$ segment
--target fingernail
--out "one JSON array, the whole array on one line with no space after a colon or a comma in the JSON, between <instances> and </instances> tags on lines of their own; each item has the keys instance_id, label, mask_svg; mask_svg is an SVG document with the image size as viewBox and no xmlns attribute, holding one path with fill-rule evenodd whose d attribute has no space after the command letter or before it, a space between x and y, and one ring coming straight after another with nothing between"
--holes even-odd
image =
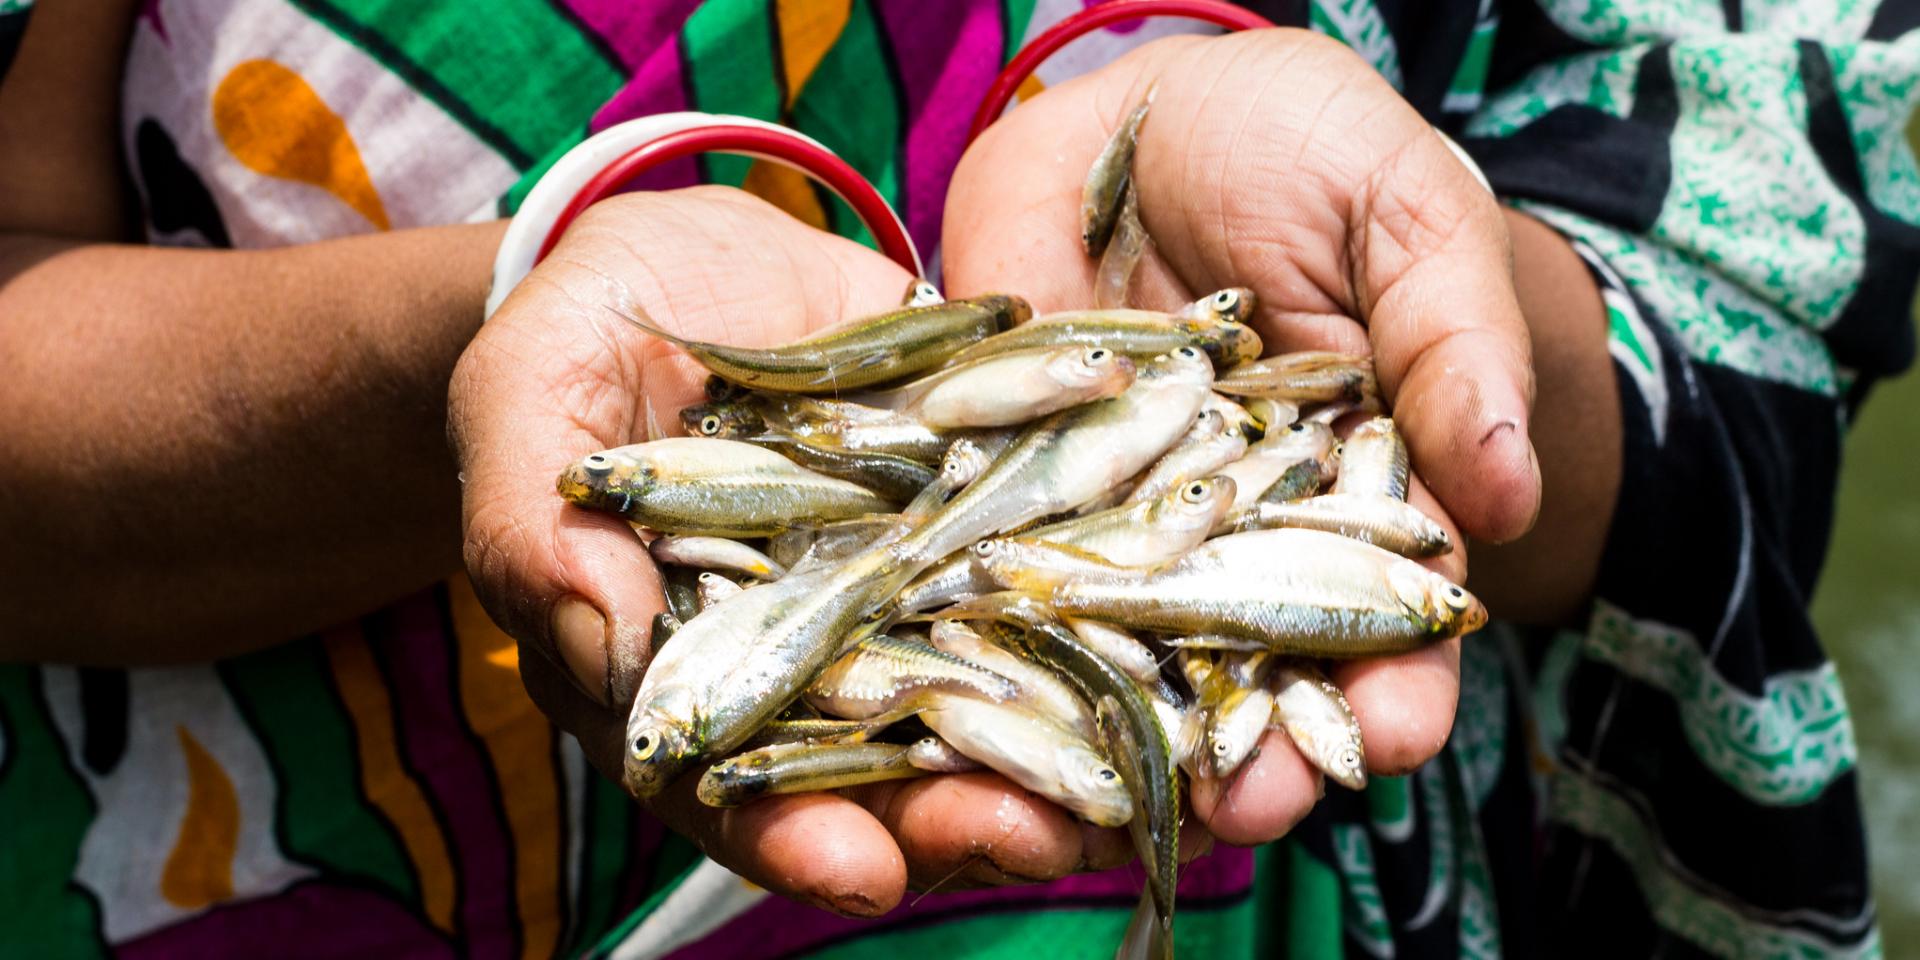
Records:
<instances>
[{"instance_id":1,"label":"fingernail","mask_svg":"<svg viewBox=\"0 0 1920 960\"><path fill-rule=\"evenodd\" d=\"M608 666L607 657L606 620L599 610L583 599L571 596L562 599L554 606L550 622L552 638L569 675L581 692L603 706L611 705L606 682Z\"/></svg>"}]
</instances>

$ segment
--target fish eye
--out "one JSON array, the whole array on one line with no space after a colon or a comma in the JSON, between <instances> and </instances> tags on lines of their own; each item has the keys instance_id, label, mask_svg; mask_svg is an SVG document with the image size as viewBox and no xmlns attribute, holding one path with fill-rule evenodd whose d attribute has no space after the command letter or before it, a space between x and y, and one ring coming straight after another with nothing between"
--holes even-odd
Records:
<instances>
[{"instance_id":1,"label":"fish eye","mask_svg":"<svg viewBox=\"0 0 1920 960\"><path fill-rule=\"evenodd\" d=\"M1096 776L1101 780L1110 783L1118 780L1119 776L1117 772L1109 767L1100 767L1095 772Z\"/></svg>"},{"instance_id":2,"label":"fish eye","mask_svg":"<svg viewBox=\"0 0 1920 960\"><path fill-rule=\"evenodd\" d=\"M642 732L635 737L632 743L632 753L633 759L640 761L648 760L656 751L661 739L655 730L648 730Z\"/></svg>"},{"instance_id":3,"label":"fish eye","mask_svg":"<svg viewBox=\"0 0 1920 960\"><path fill-rule=\"evenodd\" d=\"M720 432L722 425L720 418L715 415L708 415L700 421L699 427L700 431L703 435L712 436Z\"/></svg>"},{"instance_id":4,"label":"fish eye","mask_svg":"<svg viewBox=\"0 0 1920 960\"><path fill-rule=\"evenodd\" d=\"M1218 292L1212 296L1213 305L1219 309L1228 309L1234 306L1239 300L1237 292L1231 289L1226 289Z\"/></svg>"},{"instance_id":5,"label":"fish eye","mask_svg":"<svg viewBox=\"0 0 1920 960\"><path fill-rule=\"evenodd\" d=\"M1110 351L1104 348L1093 348L1086 353L1085 360L1088 364L1097 364L1102 363L1109 359L1111 355Z\"/></svg>"},{"instance_id":6,"label":"fish eye","mask_svg":"<svg viewBox=\"0 0 1920 960\"><path fill-rule=\"evenodd\" d=\"M960 463L956 460L950 459L943 464L943 469L946 473L953 474L959 473L961 468Z\"/></svg>"},{"instance_id":7,"label":"fish eye","mask_svg":"<svg viewBox=\"0 0 1920 960\"><path fill-rule=\"evenodd\" d=\"M1208 484L1204 481L1196 481L1187 485L1183 490L1182 499L1189 503L1197 503L1205 497L1208 491Z\"/></svg>"},{"instance_id":8,"label":"fish eye","mask_svg":"<svg viewBox=\"0 0 1920 960\"><path fill-rule=\"evenodd\" d=\"M1338 759L1339 764L1343 767L1356 770L1362 766L1363 761L1358 751L1350 747L1343 750Z\"/></svg>"},{"instance_id":9,"label":"fish eye","mask_svg":"<svg viewBox=\"0 0 1920 960\"><path fill-rule=\"evenodd\" d=\"M1295 422L1287 427L1289 433L1300 434L1306 432L1308 428L1304 422Z\"/></svg>"},{"instance_id":10,"label":"fish eye","mask_svg":"<svg viewBox=\"0 0 1920 960\"><path fill-rule=\"evenodd\" d=\"M611 462L605 455L597 453L586 457L583 461L583 465L588 472L595 475L604 474L611 470Z\"/></svg>"},{"instance_id":11,"label":"fish eye","mask_svg":"<svg viewBox=\"0 0 1920 960\"><path fill-rule=\"evenodd\" d=\"M990 540L983 540L978 542L974 546L974 551L978 556L985 557L991 556L996 551L996 544Z\"/></svg>"},{"instance_id":12,"label":"fish eye","mask_svg":"<svg viewBox=\"0 0 1920 960\"><path fill-rule=\"evenodd\" d=\"M1224 740L1216 739L1213 744L1213 752L1218 756L1225 756L1231 751L1231 745Z\"/></svg>"},{"instance_id":13,"label":"fish eye","mask_svg":"<svg viewBox=\"0 0 1920 960\"><path fill-rule=\"evenodd\" d=\"M1176 351L1179 356L1186 359L1197 359L1200 355L1196 349L1190 346L1183 346Z\"/></svg>"}]
</instances>

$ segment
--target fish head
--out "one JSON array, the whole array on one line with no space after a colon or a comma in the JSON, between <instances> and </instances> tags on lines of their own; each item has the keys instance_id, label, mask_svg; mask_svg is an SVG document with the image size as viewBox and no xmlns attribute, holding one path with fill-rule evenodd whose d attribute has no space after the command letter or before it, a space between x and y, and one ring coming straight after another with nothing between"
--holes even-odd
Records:
<instances>
[{"instance_id":1,"label":"fish head","mask_svg":"<svg viewBox=\"0 0 1920 960\"><path fill-rule=\"evenodd\" d=\"M1219 437L1227 430L1227 420L1221 411L1206 406L1197 414L1187 436L1192 439L1203 440Z\"/></svg>"},{"instance_id":2,"label":"fish head","mask_svg":"<svg viewBox=\"0 0 1920 960\"><path fill-rule=\"evenodd\" d=\"M973 560L1001 588L1032 593L1045 593L1070 580L1072 568L1063 565L1079 558L1078 552L1047 542L995 539L977 541L971 549Z\"/></svg>"},{"instance_id":3,"label":"fish head","mask_svg":"<svg viewBox=\"0 0 1920 960\"><path fill-rule=\"evenodd\" d=\"M1485 626L1489 618L1489 613L1481 601L1459 585L1446 581L1438 590L1440 602L1449 615L1451 636L1462 636L1476 631Z\"/></svg>"},{"instance_id":4,"label":"fish head","mask_svg":"<svg viewBox=\"0 0 1920 960\"><path fill-rule=\"evenodd\" d=\"M1322 724L1304 724L1288 727L1288 732L1309 756L1310 763L1343 787L1357 791L1366 787L1368 777L1358 724L1351 724L1337 730Z\"/></svg>"},{"instance_id":5,"label":"fish head","mask_svg":"<svg viewBox=\"0 0 1920 960\"><path fill-rule=\"evenodd\" d=\"M1283 456L1289 459L1312 459L1322 465L1323 472L1328 469L1326 465L1333 462L1337 441L1330 427L1318 421L1296 421L1275 431L1270 431L1260 442L1263 450L1274 450L1276 456Z\"/></svg>"},{"instance_id":6,"label":"fish head","mask_svg":"<svg viewBox=\"0 0 1920 960\"><path fill-rule=\"evenodd\" d=\"M1208 755L1202 764L1212 779L1224 779L1240 768L1252 751L1254 743L1250 738L1245 738L1243 731L1226 728L1218 728L1208 733Z\"/></svg>"},{"instance_id":7,"label":"fish head","mask_svg":"<svg viewBox=\"0 0 1920 960\"><path fill-rule=\"evenodd\" d=\"M762 795L773 785L768 769L772 757L766 751L754 751L748 754L713 765L702 776L696 788L697 797L706 805L716 807L735 806Z\"/></svg>"},{"instance_id":8,"label":"fish head","mask_svg":"<svg viewBox=\"0 0 1920 960\"><path fill-rule=\"evenodd\" d=\"M1205 402L1205 409L1220 413L1227 428L1239 431L1242 436L1248 436L1259 430L1259 423L1249 406L1217 393L1210 393Z\"/></svg>"},{"instance_id":9,"label":"fish head","mask_svg":"<svg viewBox=\"0 0 1920 960\"><path fill-rule=\"evenodd\" d=\"M616 448L591 454L571 464L563 470L556 482L556 489L569 502L591 509L626 515L633 501L645 494L652 482L652 471L643 461Z\"/></svg>"},{"instance_id":10,"label":"fish head","mask_svg":"<svg viewBox=\"0 0 1920 960\"><path fill-rule=\"evenodd\" d=\"M1410 560L1394 562L1387 575L1389 586L1411 616L1419 620L1435 638L1452 638L1470 633L1485 625L1489 616L1483 604L1469 592L1443 575L1430 570Z\"/></svg>"},{"instance_id":11,"label":"fish head","mask_svg":"<svg viewBox=\"0 0 1920 960\"><path fill-rule=\"evenodd\" d=\"M910 282L902 298L902 305L908 307L930 306L945 302L944 297L937 286L924 278L917 278Z\"/></svg>"},{"instance_id":12,"label":"fish head","mask_svg":"<svg viewBox=\"0 0 1920 960\"><path fill-rule=\"evenodd\" d=\"M1437 556L1450 552L1452 548L1450 536L1440 524L1423 514L1417 518L1416 533L1416 547L1420 556Z\"/></svg>"},{"instance_id":13,"label":"fish head","mask_svg":"<svg viewBox=\"0 0 1920 960\"><path fill-rule=\"evenodd\" d=\"M954 489L959 489L972 482L991 465L993 459L980 445L969 439L963 438L954 441L948 448L942 459L941 470L942 479Z\"/></svg>"},{"instance_id":14,"label":"fish head","mask_svg":"<svg viewBox=\"0 0 1920 960\"><path fill-rule=\"evenodd\" d=\"M685 408L680 415L682 425L689 435L696 436L729 439L740 439L763 432L766 427L763 416L750 404L741 398L718 400Z\"/></svg>"},{"instance_id":15,"label":"fish head","mask_svg":"<svg viewBox=\"0 0 1920 960\"><path fill-rule=\"evenodd\" d=\"M1073 345L1053 350L1044 365L1046 377L1062 387L1086 390L1099 397L1113 397L1128 388L1136 378L1137 368L1131 359L1106 347Z\"/></svg>"},{"instance_id":16,"label":"fish head","mask_svg":"<svg viewBox=\"0 0 1920 960\"><path fill-rule=\"evenodd\" d=\"M1107 827L1123 826L1133 819L1134 805L1130 789L1115 766L1088 747L1076 743L1059 747L1061 753L1059 773L1062 779L1069 809L1095 825Z\"/></svg>"},{"instance_id":17,"label":"fish head","mask_svg":"<svg viewBox=\"0 0 1920 960\"><path fill-rule=\"evenodd\" d=\"M1257 359L1264 348L1261 339L1248 325L1253 316L1257 298L1250 289L1237 287L1224 289L1188 304L1175 314L1175 323L1194 338L1193 343L1207 352L1216 363L1223 368Z\"/></svg>"},{"instance_id":18,"label":"fish head","mask_svg":"<svg viewBox=\"0 0 1920 960\"><path fill-rule=\"evenodd\" d=\"M1356 730L1356 739L1352 742L1341 742L1334 751L1329 762L1322 768L1326 773L1342 786L1355 791L1363 790L1367 784L1368 776L1363 753L1358 742Z\"/></svg>"},{"instance_id":19,"label":"fish head","mask_svg":"<svg viewBox=\"0 0 1920 960\"><path fill-rule=\"evenodd\" d=\"M943 619L932 622L929 633L929 642L936 648L946 652L965 657L985 641L978 632L962 621L950 619Z\"/></svg>"},{"instance_id":20,"label":"fish head","mask_svg":"<svg viewBox=\"0 0 1920 960\"><path fill-rule=\"evenodd\" d=\"M994 319L997 330L1003 332L1028 321L1033 315L1032 307L1025 299L1018 296L1006 294L989 294L968 298L969 302L990 312Z\"/></svg>"},{"instance_id":21,"label":"fish head","mask_svg":"<svg viewBox=\"0 0 1920 960\"><path fill-rule=\"evenodd\" d=\"M627 722L623 769L625 785L636 796L644 800L657 794L701 757L703 742L696 729L682 691L670 689L658 692L647 701L636 705Z\"/></svg>"},{"instance_id":22,"label":"fish head","mask_svg":"<svg viewBox=\"0 0 1920 960\"><path fill-rule=\"evenodd\" d=\"M1170 533L1192 533L1195 538L1192 545L1197 545L1206 534L1225 519L1232 508L1237 492L1237 483L1231 476L1218 475L1212 477L1190 480L1172 489L1150 508L1145 519L1147 524Z\"/></svg>"},{"instance_id":23,"label":"fish head","mask_svg":"<svg viewBox=\"0 0 1920 960\"><path fill-rule=\"evenodd\" d=\"M1140 370L1135 384L1146 384L1149 389L1155 391L1165 390L1182 391L1192 387L1210 385L1213 378L1213 367L1206 354L1198 347L1187 345L1153 357Z\"/></svg>"}]
</instances>

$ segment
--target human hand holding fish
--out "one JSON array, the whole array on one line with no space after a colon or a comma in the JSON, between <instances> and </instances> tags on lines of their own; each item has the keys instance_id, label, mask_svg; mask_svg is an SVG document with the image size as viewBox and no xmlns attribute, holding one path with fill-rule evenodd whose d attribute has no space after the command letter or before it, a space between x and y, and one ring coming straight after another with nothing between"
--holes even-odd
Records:
<instances>
[{"instance_id":1,"label":"human hand holding fish","mask_svg":"<svg viewBox=\"0 0 1920 960\"><path fill-rule=\"evenodd\" d=\"M1131 180L1151 243L1133 274L1131 305L1165 307L1221 286L1244 285L1255 291L1261 308L1251 321L1273 355L1321 349L1374 357L1381 389L1418 469L1407 500L1437 522L1457 549L1425 562L1459 582L1466 578L1466 538L1507 541L1528 530L1540 500L1540 477L1528 430L1533 391L1528 335L1511 287L1506 234L1496 202L1429 127L1371 68L1344 46L1303 31L1269 30L1212 38L1179 37L1146 45L1108 67L1050 88L988 129L963 158L952 185L943 248L949 294L961 295L984 286L1017 290L1041 313L1087 303L1099 295L1102 265L1085 250L1079 224L1087 165L1152 90L1152 111L1141 126ZM1331 671L1364 731L1367 764L1378 774L1407 773L1439 750L1451 729L1458 684L1458 642L1449 641L1402 655L1338 662ZM1234 779L1194 781L1194 812L1223 841L1254 844L1281 836L1310 809L1322 789L1319 775L1276 729Z\"/></svg>"},{"instance_id":2,"label":"human hand holding fish","mask_svg":"<svg viewBox=\"0 0 1920 960\"><path fill-rule=\"evenodd\" d=\"M1525 531L1538 502L1539 473L1527 434L1532 379L1498 209L1425 125L1343 50L1281 31L1232 50L1168 41L1043 96L994 128L961 165L944 250L954 300L939 305L874 255L805 229L731 193L687 192L627 203L580 223L477 343L454 386L454 434L468 472L469 564L493 614L549 660L527 659L528 688L609 773L724 864L779 891L850 913L886 910L907 883L1040 879L1125 858L1122 823L1150 871L1140 908L1151 953L1169 951L1182 775L1190 771L1193 819L1229 843L1280 836L1318 799L1322 772L1348 786L1415 767L1445 742L1457 693L1458 637L1485 623L1486 608L1464 591L1463 531L1496 541ZM771 583L740 582L659 622L673 637L633 638L661 607L658 577L622 520L672 536L751 539L715 569L787 570ZM1226 61L1249 77L1287 72L1328 100L1354 96L1371 125L1335 141L1279 106L1213 68ZM1270 160L1278 145L1353 160L1290 191L1249 192L1232 160ZM1101 96L1139 101L1150 88L1174 119L1136 151L1102 119ZM979 762L999 772L926 775L899 738L925 727L931 755ZM572 512L542 486L526 450L572 452L557 484ZM675 415L697 437L634 444ZM1064 145L1055 177L1020 135ZM701 566L702 545L687 540L661 554ZM1010 656L1058 678L1016 682ZM956 641L954 619L983 622L979 641ZM1243 158L1220 148L1222 136L1265 147ZM762 321L761 331L726 330L730 317ZM1350 437L1344 465L1328 424ZM1092 186L1117 169L1127 184ZM631 701L623 731L609 720Z\"/></svg>"},{"instance_id":3,"label":"human hand holding fish","mask_svg":"<svg viewBox=\"0 0 1920 960\"><path fill-rule=\"evenodd\" d=\"M909 275L876 253L812 230L747 194L718 187L619 197L590 210L477 336L452 385L450 433L464 473L468 568L494 620L522 642L521 673L536 704L581 743L600 772L619 781L628 705L655 650L648 626L663 609L661 574L628 524L614 515L576 509L554 494L554 473L584 452L642 441L676 423L677 411L702 400L706 371L679 350L619 320L607 307L618 303L691 336L736 343L782 344L809 330L897 306ZM730 809L709 808L696 798L694 775L649 800L650 810L725 866L777 892L847 914L874 915L894 906L908 888L1044 880L1079 869L1113 867L1132 856L1122 831L1088 825L993 773L964 773L854 787L843 796L818 792L781 796Z\"/></svg>"}]
</instances>

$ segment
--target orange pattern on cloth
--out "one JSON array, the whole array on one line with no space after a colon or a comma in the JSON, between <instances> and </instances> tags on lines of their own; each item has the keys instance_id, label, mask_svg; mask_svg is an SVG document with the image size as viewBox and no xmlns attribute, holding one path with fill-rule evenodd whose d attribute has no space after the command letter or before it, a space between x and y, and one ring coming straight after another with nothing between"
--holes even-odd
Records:
<instances>
[{"instance_id":1,"label":"orange pattern on cloth","mask_svg":"<svg viewBox=\"0 0 1920 960\"><path fill-rule=\"evenodd\" d=\"M777 0L775 14L785 89L784 108L790 111L811 75L844 30L851 16L852 0ZM752 164L741 188L773 204L804 223L822 230L830 229L827 212L813 184L805 175L778 163L761 160Z\"/></svg>"},{"instance_id":2,"label":"orange pattern on cloth","mask_svg":"<svg viewBox=\"0 0 1920 960\"><path fill-rule=\"evenodd\" d=\"M828 229L827 214L812 183L805 175L778 163L761 160L751 166L742 185L743 189L771 203L804 223L822 230Z\"/></svg>"},{"instance_id":3,"label":"orange pattern on cloth","mask_svg":"<svg viewBox=\"0 0 1920 960\"><path fill-rule=\"evenodd\" d=\"M418 783L406 772L399 757L391 697L365 638L355 629L345 628L326 635L323 644L338 694L354 729L362 790L368 801L386 818L400 838L419 882L422 912L437 929L453 934L457 882L444 835Z\"/></svg>"},{"instance_id":4,"label":"orange pattern on cloth","mask_svg":"<svg viewBox=\"0 0 1920 960\"><path fill-rule=\"evenodd\" d=\"M776 13L786 92L786 105L790 110L807 81L846 27L851 14L852 0L777 0Z\"/></svg>"},{"instance_id":5,"label":"orange pattern on cloth","mask_svg":"<svg viewBox=\"0 0 1920 960\"><path fill-rule=\"evenodd\" d=\"M239 63L221 80L212 97L213 122L227 148L241 163L263 175L311 184L332 193L382 231L390 228L388 215L346 124L299 74L272 60L256 59Z\"/></svg>"},{"instance_id":6,"label":"orange pattern on cloth","mask_svg":"<svg viewBox=\"0 0 1920 960\"><path fill-rule=\"evenodd\" d=\"M233 897L232 869L239 838L240 816L238 796L234 784L220 764L184 726L175 725L185 763L188 783L188 800L173 847L165 863L160 884L162 897L181 909L199 909Z\"/></svg>"},{"instance_id":7,"label":"orange pattern on cloth","mask_svg":"<svg viewBox=\"0 0 1920 960\"><path fill-rule=\"evenodd\" d=\"M514 848L515 894L524 936L522 956L528 958L552 956L558 948L565 917L566 899L560 872L566 814L561 799L553 729L526 693L519 676L517 643L489 620L467 577L460 575L447 582L452 628L458 643L458 682L462 711L485 746L495 772Z\"/></svg>"}]
</instances>

